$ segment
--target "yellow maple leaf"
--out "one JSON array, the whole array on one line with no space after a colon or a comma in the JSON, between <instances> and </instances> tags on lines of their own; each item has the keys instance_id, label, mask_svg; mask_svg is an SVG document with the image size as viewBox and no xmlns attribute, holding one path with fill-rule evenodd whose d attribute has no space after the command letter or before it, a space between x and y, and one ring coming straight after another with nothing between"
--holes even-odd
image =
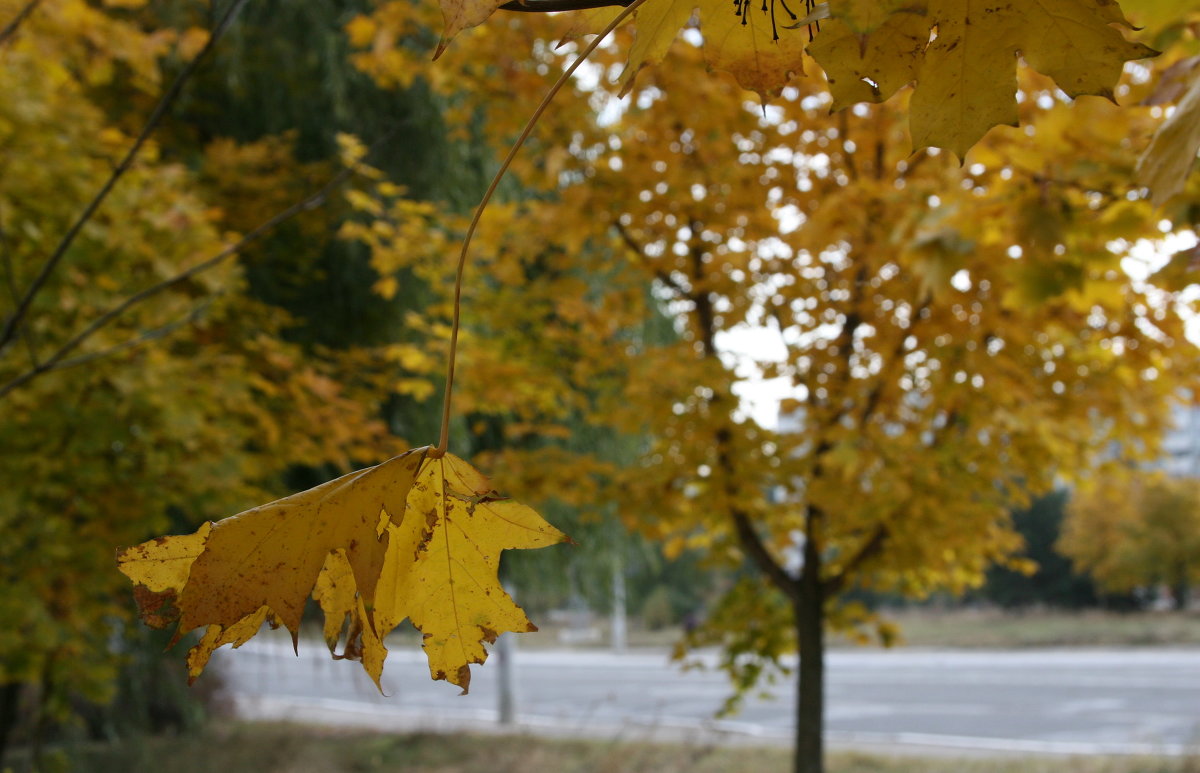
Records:
<instances>
[{"instance_id":1,"label":"yellow maple leaf","mask_svg":"<svg viewBox=\"0 0 1200 773\"><path fill-rule=\"evenodd\" d=\"M444 22L443 33L435 52L434 59L440 57L451 40L461 31L479 25L494 13L506 0L439 0Z\"/></svg>"},{"instance_id":2,"label":"yellow maple leaf","mask_svg":"<svg viewBox=\"0 0 1200 773\"><path fill-rule=\"evenodd\" d=\"M1193 167L1200 145L1200 65L1193 61L1189 72L1190 84L1179 101L1174 112L1161 126L1155 134L1149 146L1138 162L1136 177L1138 184L1151 188L1153 204L1160 205L1184 189L1187 178Z\"/></svg>"},{"instance_id":3,"label":"yellow maple leaf","mask_svg":"<svg viewBox=\"0 0 1200 773\"><path fill-rule=\"evenodd\" d=\"M204 626L205 634L187 656L190 680L200 675L213 651L226 643L238 647L257 633L264 622L286 625L296 643L301 615L310 594L325 613L324 638L335 657L360 660L378 686L386 653L382 638L407 616L425 634L432 675L468 688L470 663L481 663L487 658L482 643L503 632L537 630L496 580L500 554L504 549L541 547L568 539L531 509L497 495L482 475L453 455L436 456L426 447L227 519L203 525L195 534L158 538L118 552L118 566L135 584L135 594L143 620L157 628L178 620L177 635ZM344 628L344 650L335 654Z\"/></svg>"},{"instance_id":4,"label":"yellow maple leaf","mask_svg":"<svg viewBox=\"0 0 1200 773\"><path fill-rule=\"evenodd\" d=\"M808 53L824 68L833 98L832 110L837 111L859 102L879 102L889 98L898 90L915 80L929 37L928 21L922 15L911 13L894 13L878 26L876 34L865 36L855 32L849 23L834 18L822 23L822 31L808 48Z\"/></svg>"},{"instance_id":5,"label":"yellow maple leaf","mask_svg":"<svg viewBox=\"0 0 1200 773\"><path fill-rule=\"evenodd\" d=\"M581 10L570 14L570 22L560 35L555 47L560 48L567 43L576 41L588 35L596 34L605 28L625 9L621 6L603 6L598 8Z\"/></svg>"},{"instance_id":6,"label":"yellow maple leaf","mask_svg":"<svg viewBox=\"0 0 1200 773\"><path fill-rule=\"evenodd\" d=\"M357 589L354 582L352 569L343 549L339 549L329 553L312 593L313 599L318 602L325 617L323 630L324 638L332 654L335 650L340 639L347 617L357 614Z\"/></svg>"},{"instance_id":7,"label":"yellow maple leaf","mask_svg":"<svg viewBox=\"0 0 1200 773\"><path fill-rule=\"evenodd\" d=\"M655 2L648 2L635 13L636 33L621 79L621 96L625 95L632 87L637 74L645 66L661 62L681 29L689 22L697 4L695 0L659 0Z\"/></svg>"},{"instance_id":8,"label":"yellow maple leaf","mask_svg":"<svg viewBox=\"0 0 1200 773\"><path fill-rule=\"evenodd\" d=\"M374 623L382 636L408 617L422 633L432 676L468 689L470 680L469 664L485 662L487 654L481 642L493 642L500 633L538 630L495 579L502 549L535 548L566 541L566 535L546 522L531 508L495 494L487 479L462 460L449 454L426 462L419 474L408 499L408 515L401 523L388 525L389 545L378 589Z\"/></svg>"},{"instance_id":9,"label":"yellow maple leaf","mask_svg":"<svg viewBox=\"0 0 1200 773\"><path fill-rule=\"evenodd\" d=\"M387 651L375 629L361 596L356 589L353 572L344 550L339 549L330 553L313 591L313 597L320 605L325 617L323 632L327 646L335 659L351 659L360 661L377 686L382 691L380 680ZM339 655L336 650L345 627L346 631L343 652Z\"/></svg>"},{"instance_id":10,"label":"yellow maple leaf","mask_svg":"<svg viewBox=\"0 0 1200 773\"><path fill-rule=\"evenodd\" d=\"M743 88L757 92L764 101L778 94L793 76L804 75L803 58L808 39L802 31L779 29L787 21L776 17L778 3L773 0L760 6L750 0L734 3L736 12L730 12L728 0L702 0L699 9L705 61L713 68L730 72Z\"/></svg>"},{"instance_id":11,"label":"yellow maple leaf","mask_svg":"<svg viewBox=\"0 0 1200 773\"><path fill-rule=\"evenodd\" d=\"M285 498L205 526L195 536L159 538L119 553L118 567L137 584L177 594L173 600L179 611L179 632L213 624L228 628L266 606L296 638L305 604L330 551L344 549L355 574L357 590L371 603L387 544L380 538L379 525L382 511L398 521L403 515L405 498L427 449L422 448ZM162 555L180 540L193 550L200 532L205 533L203 548L189 565L184 583L178 586L180 561L165 563Z\"/></svg>"},{"instance_id":12,"label":"yellow maple leaf","mask_svg":"<svg viewBox=\"0 0 1200 773\"><path fill-rule=\"evenodd\" d=\"M635 39L621 78L623 93L628 93L640 68L661 62L679 32L695 18L702 36L705 61L711 68L731 73L743 88L757 92L763 100L778 95L791 78L803 74L804 50L809 38L802 31L788 28L799 18L778 0L759 5L750 0L649 0L636 10L631 23L635 30ZM435 59L458 32L484 22L506 0L439 0L446 21ZM597 33L623 9L602 8L581 12L563 34L562 42Z\"/></svg>"},{"instance_id":13,"label":"yellow maple leaf","mask_svg":"<svg viewBox=\"0 0 1200 773\"><path fill-rule=\"evenodd\" d=\"M622 78L622 93L628 92L638 71L643 67L661 62L678 33L695 16L699 23L705 61L711 68L730 72L742 87L756 92L765 100L778 94L792 77L803 74L803 58L807 37L798 31L783 28L791 19L775 17L777 2L756 6L749 0L731 3L727 0L651 0L636 11L634 19L635 37Z\"/></svg>"},{"instance_id":14,"label":"yellow maple leaf","mask_svg":"<svg viewBox=\"0 0 1200 773\"><path fill-rule=\"evenodd\" d=\"M872 32L882 26L897 15L908 15L924 12L925 0L840 0L833 11L837 18L855 33L862 35Z\"/></svg>"},{"instance_id":15,"label":"yellow maple leaf","mask_svg":"<svg viewBox=\"0 0 1200 773\"><path fill-rule=\"evenodd\" d=\"M839 107L861 101L880 101L906 82L915 81L910 118L914 148L933 146L950 149L960 157L994 125L1017 125L1016 69L1019 56L1036 70L1051 77L1069 96L1096 95L1110 98L1125 61L1156 55L1151 48L1126 40L1116 26L1130 26L1115 0L930 0L887 4L894 14L862 14L863 0L842 0L831 5L833 17L842 21L826 24L810 52L831 76L830 87ZM922 46L922 27L929 43Z\"/></svg>"}]
</instances>

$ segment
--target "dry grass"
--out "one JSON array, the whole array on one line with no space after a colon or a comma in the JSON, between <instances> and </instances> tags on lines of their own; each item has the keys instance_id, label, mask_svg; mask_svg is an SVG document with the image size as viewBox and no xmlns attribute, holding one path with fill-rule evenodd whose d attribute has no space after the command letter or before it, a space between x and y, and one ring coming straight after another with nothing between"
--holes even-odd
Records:
<instances>
[{"instance_id":1,"label":"dry grass","mask_svg":"<svg viewBox=\"0 0 1200 773\"><path fill-rule=\"evenodd\" d=\"M1161 646L1200 646L1200 613L1150 612L1116 613L1093 610L1081 612L1046 610L1005 611L998 609L909 609L885 612L884 617L900 625L902 646L1013 649L1035 647L1078 646L1088 647ZM561 641L559 627L539 621L540 633L521 636L520 646L532 649L566 647L583 649L607 647L608 641L607 620L597 619L599 637L592 641L571 644ZM647 631L635 628L629 632L629 646L669 648L681 637L678 629ZM854 646L850 641L833 636L830 641L832 646Z\"/></svg>"},{"instance_id":2,"label":"dry grass","mask_svg":"<svg viewBox=\"0 0 1200 773\"><path fill-rule=\"evenodd\" d=\"M1074 646L1183 646L1200 644L1200 614L1164 612L1117 613L1092 611L1074 613L1059 611L1031 611L1009 612L993 609L972 610L965 609L948 611L924 610L906 610L888 614L888 618L899 623L905 645L913 646L962 647L1007 649L1033 647Z\"/></svg>"},{"instance_id":3,"label":"dry grass","mask_svg":"<svg viewBox=\"0 0 1200 773\"><path fill-rule=\"evenodd\" d=\"M177 773L470 773L757 773L787 773L789 754L781 749L539 739L520 736L444 735L419 734L385 735L280 725L236 724L216 727L205 733L171 739L156 738L112 746L93 746L62 750L58 760L64 769L84 773L132 773L167 770ZM941 758L891 757L853 753L835 753L829 758L829 773L1200 773L1200 759L1144 760L1125 758Z\"/></svg>"}]
</instances>

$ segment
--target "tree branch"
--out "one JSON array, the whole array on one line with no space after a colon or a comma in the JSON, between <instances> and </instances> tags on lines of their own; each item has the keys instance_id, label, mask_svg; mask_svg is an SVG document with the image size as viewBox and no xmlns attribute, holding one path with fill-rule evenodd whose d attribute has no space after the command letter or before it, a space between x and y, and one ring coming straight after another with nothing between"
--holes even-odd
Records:
<instances>
[{"instance_id":1,"label":"tree branch","mask_svg":"<svg viewBox=\"0 0 1200 773\"><path fill-rule=\"evenodd\" d=\"M847 169L852 182L857 182L861 178L854 154L845 150L845 145L849 140L849 130L848 111L844 110L838 113L839 133L838 139L841 141L843 147L842 158Z\"/></svg>"},{"instance_id":2,"label":"tree branch","mask_svg":"<svg viewBox=\"0 0 1200 773\"><path fill-rule=\"evenodd\" d=\"M845 312L845 321L834 344L838 347L838 355L842 358L844 365L840 372L839 383L836 385L839 391L844 390L851 379L851 363L854 352L853 346L856 332L865 323L856 305L861 302L862 288L866 281L866 271L865 266L860 265L855 274L851 296L847 304L854 306ZM813 454L815 475L820 476L820 458L833 447L824 437L825 433L837 425L850 411L850 404L844 402L822 421L818 422L818 431L823 439L817 444ZM813 408L821 407L814 403L815 390L808 388L805 400ZM829 392L834 392L834 385L830 385Z\"/></svg>"},{"instance_id":3,"label":"tree branch","mask_svg":"<svg viewBox=\"0 0 1200 773\"><path fill-rule=\"evenodd\" d=\"M0 264L4 271L5 284L14 304L19 302L20 293L17 285L15 268L7 231L4 225L2 213L0 211ZM26 329L22 333L21 337L26 345L31 367L37 367L38 363L36 348L30 331Z\"/></svg>"},{"instance_id":4,"label":"tree branch","mask_svg":"<svg viewBox=\"0 0 1200 773\"><path fill-rule=\"evenodd\" d=\"M739 507L732 506L729 511L739 543L743 551L774 586L784 593L795 606L804 602L803 590L798 579L792 577L776 559L760 536L748 514ZM715 314L708 292L684 292L679 288L683 297L691 300L694 306L698 339L702 346L702 356L707 359L719 357L715 344ZM726 475L725 484L730 501L737 499L730 480L736 469L731 449L733 439L729 427L721 427L715 433L717 465ZM691 278L694 285L703 284L703 261L699 245L694 245L691 251L693 274ZM709 405L716 405L729 397L718 393L709 399ZM693 219L689 218L694 234L701 229Z\"/></svg>"},{"instance_id":5,"label":"tree branch","mask_svg":"<svg viewBox=\"0 0 1200 773\"><path fill-rule=\"evenodd\" d=\"M639 243L618 220L612 224L625 243L641 260L659 281L683 298L689 297L689 292L668 272L659 267L650 265L650 260L645 251L644 246Z\"/></svg>"},{"instance_id":6,"label":"tree branch","mask_svg":"<svg viewBox=\"0 0 1200 773\"><path fill-rule=\"evenodd\" d=\"M232 4L215 26L203 48L192 58L175 79L159 101L130 149L64 236L43 265L41 270L28 287L0 334L0 354L11 344L33 301L45 285L83 228L91 219L117 183L132 166L134 161L144 145L181 92L184 85L194 73L203 59L227 30L247 0L233 0Z\"/></svg>"},{"instance_id":7,"label":"tree branch","mask_svg":"<svg viewBox=\"0 0 1200 773\"><path fill-rule=\"evenodd\" d=\"M877 410L884 386L887 382L884 369L881 369L879 376L864 402L864 406L857 423L860 428L865 428ZM914 311L909 329L905 330L898 337L890 358L886 363L902 363L904 359L904 346L906 338L912 334L912 330L921 319L923 311L931 305L928 297Z\"/></svg>"},{"instance_id":8,"label":"tree branch","mask_svg":"<svg viewBox=\"0 0 1200 773\"><path fill-rule=\"evenodd\" d=\"M512 0L498 7L502 10L531 13L543 13L569 11L586 10L607 7L627 7L632 4L633 0Z\"/></svg>"},{"instance_id":9,"label":"tree branch","mask_svg":"<svg viewBox=\"0 0 1200 773\"><path fill-rule=\"evenodd\" d=\"M70 358L61 360L49 368L45 372L64 370L82 365L136 348L146 343L163 338L178 329L199 319L211 305L211 300L200 305L183 317L167 324L145 331L132 338L107 348Z\"/></svg>"},{"instance_id":10,"label":"tree branch","mask_svg":"<svg viewBox=\"0 0 1200 773\"><path fill-rule=\"evenodd\" d=\"M786 595L793 604L803 603L803 594L798 579L791 576L775 558L768 549L745 512L737 508L733 508L730 513L742 549L751 559L757 567L770 581L774 585Z\"/></svg>"},{"instance_id":11,"label":"tree branch","mask_svg":"<svg viewBox=\"0 0 1200 773\"><path fill-rule=\"evenodd\" d=\"M18 13L13 19L0 30L0 46L5 45L13 36L22 23L30 16L42 0L30 0Z\"/></svg>"},{"instance_id":12,"label":"tree branch","mask_svg":"<svg viewBox=\"0 0 1200 773\"><path fill-rule=\"evenodd\" d=\"M848 578L856 573L864 563L878 554L882 551L890 534L887 524L879 524L874 531L859 547L858 551L845 562L841 566L837 574L824 579L822 583L826 598L839 593L844 590L848 582Z\"/></svg>"},{"instance_id":13,"label":"tree branch","mask_svg":"<svg viewBox=\"0 0 1200 773\"><path fill-rule=\"evenodd\" d=\"M335 189L353 173L353 169L347 166L326 183L321 189L265 221L245 235L241 239L209 258L161 282L136 293L103 313L40 364L0 386L0 398L41 375L57 368L68 355L98 331L120 316L130 308L164 291L189 280L197 275L215 267L282 223L302 212L314 209L324 203L331 192Z\"/></svg>"}]
</instances>

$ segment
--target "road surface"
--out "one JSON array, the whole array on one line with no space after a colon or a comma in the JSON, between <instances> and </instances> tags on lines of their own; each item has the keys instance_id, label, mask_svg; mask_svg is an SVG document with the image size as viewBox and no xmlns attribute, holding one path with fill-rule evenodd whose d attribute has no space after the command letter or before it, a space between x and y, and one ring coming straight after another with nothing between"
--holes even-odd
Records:
<instances>
[{"instance_id":1,"label":"road surface","mask_svg":"<svg viewBox=\"0 0 1200 773\"><path fill-rule=\"evenodd\" d=\"M1200 749L1200 650L1173 649L970 651L860 649L832 651L828 656L827 728L830 745L844 747L1033 754L1182 754ZM749 698L738 715L718 720L712 718L730 692L725 676L716 670L680 672L663 651L634 651L621 655L600 651L524 649L515 656L519 728L548 734L620 737L631 739L669 738L788 744L793 717L791 684L779 684L763 696ZM303 642L297 658L287 637L252 641L236 653L222 648L212 660L238 713L246 717L283 718L395 730L492 728L497 720L496 656L484 667L475 667L470 696L460 696L454 686L430 681L423 656L416 647L392 645L382 682L389 695L381 697L357 663L330 660L323 644Z\"/></svg>"}]
</instances>

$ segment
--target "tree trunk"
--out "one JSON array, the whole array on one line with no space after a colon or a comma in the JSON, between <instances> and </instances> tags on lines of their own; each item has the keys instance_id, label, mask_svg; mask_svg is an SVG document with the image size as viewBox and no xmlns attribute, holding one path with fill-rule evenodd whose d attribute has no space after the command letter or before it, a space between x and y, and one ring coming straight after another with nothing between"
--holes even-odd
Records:
<instances>
[{"instance_id":1,"label":"tree trunk","mask_svg":"<svg viewBox=\"0 0 1200 773\"><path fill-rule=\"evenodd\" d=\"M7 752L8 742L17 723L19 703L22 685L18 682L8 682L0 686L0 769L4 769L3 764Z\"/></svg>"},{"instance_id":2,"label":"tree trunk","mask_svg":"<svg viewBox=\"0 0 1200 773\"><path fill-rule=\"evenodd\" d=\"M820 556L813 539L806 539L804 547L804 563L800 580L801 589L800 600L793 607L799 654L797 675L796 722L793 773L824 773L823 721L824 717L824 600L820 577Z\"/></svg>"},{"instance_id":3,"label":"tree trunk","mask_svg":"<svg viewBox=\"0 0 1200 773\"><path fill-rule=\"evenodd\" d=\"M1176 611L1184 611L1188 608L1190 599L1190 590L1188 580L1180 578L1176 582L1172 588L1173 602L1173 606Z\"/></svg>"}]
</instances>

